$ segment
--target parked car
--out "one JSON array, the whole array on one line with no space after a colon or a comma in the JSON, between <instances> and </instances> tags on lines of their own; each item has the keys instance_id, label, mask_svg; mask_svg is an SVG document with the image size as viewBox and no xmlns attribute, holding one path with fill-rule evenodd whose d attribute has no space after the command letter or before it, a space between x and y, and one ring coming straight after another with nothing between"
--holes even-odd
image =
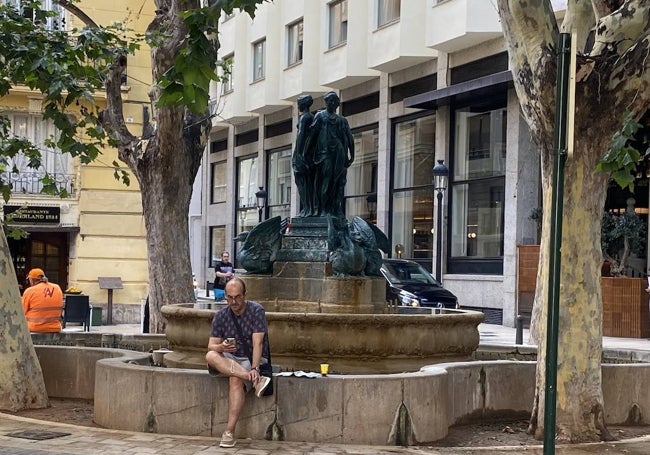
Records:
<instances>
[{"instance_id":1,"label":"parked car","mask_svg":"<svg viewBox=\"0 0 650 455\"><path fill-rule=\"evenodd\" d=\"M387 281L386 300L396 300L397 304L402 306L446 308L454 309L459 308L458 299L454 294L444 288L426 269L416 262L402 259L384 259L381 268L381 272Z\"/></svg>"}]
</instances>

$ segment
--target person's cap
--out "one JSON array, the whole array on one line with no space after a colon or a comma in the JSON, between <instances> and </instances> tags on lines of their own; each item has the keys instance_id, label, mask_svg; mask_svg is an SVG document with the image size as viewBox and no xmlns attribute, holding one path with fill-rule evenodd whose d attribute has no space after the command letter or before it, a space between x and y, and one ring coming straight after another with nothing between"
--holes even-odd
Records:
<instances>
[{"instance_id":1,"label":"person's cap","mask_svg":"<svg viewBox=\"0 0 650 455\"><path fill-rule=\"evenodd\" d=\"M39 279L45 276L44 272L42 269L38 268L33 268L35 269L31 269L28 274L28 277L34 279Z\"/></svg>"}]
</instances>

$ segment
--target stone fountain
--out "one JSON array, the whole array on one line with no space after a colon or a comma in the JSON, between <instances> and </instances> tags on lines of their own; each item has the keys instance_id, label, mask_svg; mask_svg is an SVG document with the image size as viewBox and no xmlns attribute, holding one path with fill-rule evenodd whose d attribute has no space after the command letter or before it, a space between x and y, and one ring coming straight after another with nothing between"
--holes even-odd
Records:
<instances>
[{"instance_id":1,"label":"stone fountain","mask_svg":"<svg viewBox=\"0 0 650 455\"><path fill-rule=\"evenodd\" d=\"M291 219L291 233L279 236L281 244L274 256L283 260L261 259L257 252L252 253L245 244L242 250L246 264L248 254L255 257L248 262L261 270L272 270L271 274L254 273L243 276L247 284L247 297L262 304L266 310L274 365L284 370L319 371L319 363L328 363L333 373L356 374L394 373L417 370L425 365L470 359L479 344L478 324L484 319L482 313L460 310L431 309L430 314L396 314L386 301L386 284L382 276L357 276L336 272L332 263L326 260L330 255L328 237L332 236L325 218L297 218ZM163 306L162 311L167 321L166 335L173 352L165 355L165 363L168 367L205 369L205 353L214 309L201 309L190 304ZM261 228L279 233L279 218L266 221L269 225ZM255 229L246 239L255 241ZM309 262L297 260L305 257L313 259Z\"/></svg>"},{"instance_id":2,"label":"stone fountain","mask_svg":"<svg viewBox=\"0 0 650 455\"><path fill-rule=\"evenodd\" d=\"M392 245L383 232L358 216L347 222L344 216L344 192L347 170L354 160L354 140L347 120L336 112L340 103L337 93L329 92L322 97L327 106L313 115L310 110L313 100L309 94L297 98L300 113L292 165L301 211L282 228L280 217L270 218L237 237L243 243L237 254L237 264L247 270L247 298L262 303L266 310L273 361L275 365L288 370L319 370L319 363L329 363L331 372L348 373L382 373L412 371L430 363L469 359L479 344L478 324L484 319L481 313L454 311L425 315L387 314L386 285L381 275L382 252L390 254ZM174 352L166 355L165 360L168 366L205 368L204 357L213 311L174 306L162 308L167 321L167 337Z\"/></svg>"}]
</instances>

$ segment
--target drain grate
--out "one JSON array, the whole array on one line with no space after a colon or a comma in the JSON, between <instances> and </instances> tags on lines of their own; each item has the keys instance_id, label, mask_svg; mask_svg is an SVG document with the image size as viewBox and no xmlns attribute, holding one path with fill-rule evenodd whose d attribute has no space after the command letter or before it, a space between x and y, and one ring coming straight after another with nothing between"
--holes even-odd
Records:
<instances>
[{"instance_id":1,"label":"drain grate","mask_svg":"<svg viewBox=\"0 0 650 455\"><path fill-rule=\"evenodd\" d=\"M7 434L7 436L12 437L25 439L36 440L40 441L41 440L53 439L70 435L70 433L59 432L55 431L48 431L28 430L17 432Z\"/></svg>"}]
</instances>

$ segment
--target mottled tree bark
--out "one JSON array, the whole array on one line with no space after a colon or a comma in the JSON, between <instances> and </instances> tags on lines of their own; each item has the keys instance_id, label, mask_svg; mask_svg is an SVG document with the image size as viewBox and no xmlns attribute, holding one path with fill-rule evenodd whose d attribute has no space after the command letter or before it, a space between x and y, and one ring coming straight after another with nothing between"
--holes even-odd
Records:
<instances>
[{"instance_id":1,"label":"mottled tree bark","mask_svg":"<svg viewBox=\"0 0 650 455\"><path fill-rule=\"evenodd\" d=\"M198 171L211 126L211 119L207 111L201 116L194 115L182 106L155 107L152 112L155 126L148 136L134 136L127 128L122 115L122 101L120 87L120 76L124 70L124 60L118 60L113 66L107 85L107 109L102 115L102 123L118 143L119 158L127 164L139 182L146 228L149 274L150 331L154 333L164 332L165 323L159 308L165 304L191 302L195 300L192 284L188 232L188 215L193 183ZM160 34L162 42L151 50L153 81L158 80L160 76L171 67L186 38L186 29L179 15L181 11L199 7L200 1L194 0L181 2L170 0L156 0L156 15L149 27L149 32ZM159 98L159 89L155 84L149 96L154 101Z\"/></svg>"},{"instance_id":2,"label":"mottled tree bark","mask_svg":"<svg viewBox=\"0 0 650 455\"><path fill-rule=\"evenodd\" d=\"M0 409L11 411L48 407L49 403L41 368L33 346L22 309L20 294L11 256L4 232L0 229Z\"/></svg>"},{"instance_id":3,"label":"mottled tree bark","mask_svg":"<svg viewBox=\"0 0 650 455\"><path fill-rule=\"evenodd\" d=\"M574 154L566 159L565 174L559 325L557 388L557 440L572 442L606 440L612 438L605 426L601 379L602 321L600 228L609 176L595 171L597 164L609 147L613 134L622 126L624 111L629 110L639 119L647 109L650 101L649 44L648 36L650 8L647 0L569 0L566 14L561 28L563 32L575 32L578 52ZM556 47L559 31L549 0L497 0L510 57L510 64L523 113L542 154L543 224L538 282L531 326L532 339L538 343L537 388L530 428L538 439L543 437L547 316L551 212L551 177L554 161L553 138L555 117Z\"/></svg>"}]
</instances>

